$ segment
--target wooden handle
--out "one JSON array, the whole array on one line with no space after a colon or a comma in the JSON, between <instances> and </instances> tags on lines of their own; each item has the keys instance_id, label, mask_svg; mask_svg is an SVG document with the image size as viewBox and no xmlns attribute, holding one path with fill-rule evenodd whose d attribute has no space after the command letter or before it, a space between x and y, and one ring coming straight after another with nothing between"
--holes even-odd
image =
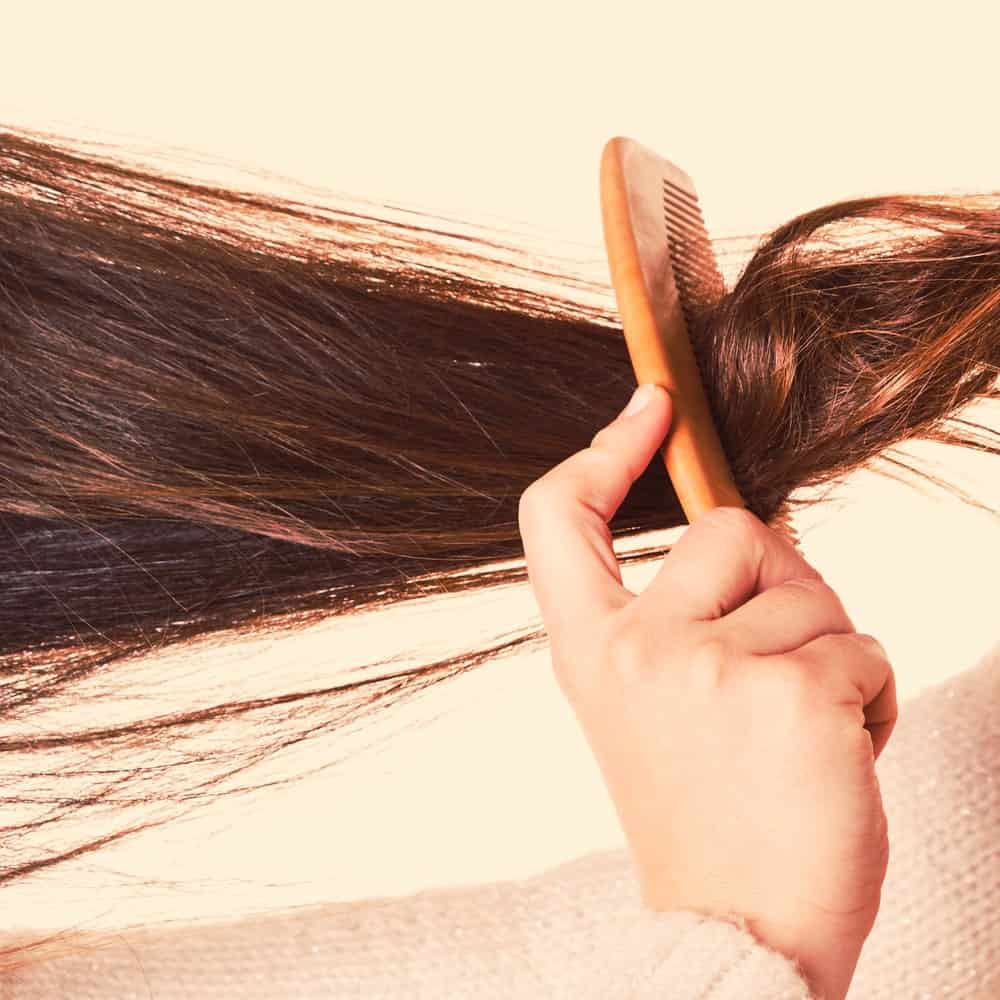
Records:
<instances>
[{"instance_id":1,"label":"wooden handle","mask_svg":"<svg viewBox=\"0 0 1000 1000\"><path fill-rule=\"evenodd\" d=\"M688 522L715 506L746 506L735 484L712 417L688 335L663 232L662 204L650 197L646 204L635 205L635 182L643 180L642 172L658 173L648 191L661 188L663 172L657 169L656 155L643 157L644 148L628 139L613 138L604 147L600 169L600 191L603 227L610 271L626 342L638 384L654 381L669 390L674 405L671 426L660 453ZM651 215L659 211L659 227L651 226ZM633 195L626 177L625 158Z\"/></svg>"}]
</instances>

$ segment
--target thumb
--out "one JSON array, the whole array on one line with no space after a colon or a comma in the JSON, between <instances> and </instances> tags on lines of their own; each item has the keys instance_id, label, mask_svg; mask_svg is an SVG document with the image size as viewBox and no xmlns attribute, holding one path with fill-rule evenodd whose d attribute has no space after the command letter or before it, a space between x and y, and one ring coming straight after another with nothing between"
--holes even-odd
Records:
<instances>
[{"instance_id":1,"label":"thumb","mask_svg":"<svg viewBox=\"0 0 1000 1000\"><path fill-rule=\"evenodd\" d=\"M577 633L602 620L606 614L636 598L624 587L608 524L635 482L650 463L669 427L672 410L669 393L652 383L640 386L619 416L595 434L589 447L576 452L535 481L521 496L519 522L530 579L548 631L554 642L570 631Z\"/></svg>"},{"instance_id":2,"label":"thumb","mask_svg":"<svg viewBox=\"0 0 1000 1000\"><path fill-rule=\"evenodd\" d=\"M610 520L619 507L633 484L647 467L662 444L672 419L673 401L668 390L658 383L648 382L638 386L627 404L615 420L598 431L591 440L591 448L606 448L614 451L620 471L626 476L608 485L614 488L613 503L604 505L600 508L605 520Z\"/></svg>"}]
</instances>

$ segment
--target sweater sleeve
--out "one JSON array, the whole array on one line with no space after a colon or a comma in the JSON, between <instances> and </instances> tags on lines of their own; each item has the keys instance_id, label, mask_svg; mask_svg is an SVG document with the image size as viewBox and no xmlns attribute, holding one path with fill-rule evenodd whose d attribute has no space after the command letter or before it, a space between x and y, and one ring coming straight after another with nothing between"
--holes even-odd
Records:
<instances>
[{"instance_id":1,"label":"sweater sleeve","mask_svg":"<svg viewBox=\"0 0 1000 1000\"><path fill-rule=\"evenodd\" d=\"M741 924L685 911L658 913L642 907L626 851L591 854L528 879L424 891L404 897L306 907L232 922L136 929L62 942L0 983L2 1000L38 1000L69 996L77 1000L190 1000L288 1000L438 1000L442 999L503 1000L813 1000L792 962L760 944Z\"/></svg>"},{"instance_id":2,"label":"sweater sleeve","mask_svg":"<svg viewBox=\"0 0 1000 1000\"><path fill-rule=\"evenodd\" d=\"M641 906L626 924L621 949L609 957L599 995L612 1000L745 1000L814 1000L795 962L763 945L751 934L743 918L735 915L730 919L711 918L691 911L656 912Z\"/></svg>"},{"instance_id":3,"label":"sweater sleeve","mask_svg":"<svg viewBox=\"0 0 1000 1000\"><path fill-rule=\"evenodd\" d=\"M593 852L527 879L421 891L410 896L306 907L229 922L150 927L81 939L58 954L51 950L0 981L2 1000L181 998L428 1000L432 998L541 998L555 1000L813 1000L795 962L758 942L740 919L716 919L686 911L660 913L644 909L627 851ZM881 1000L937 996L968 1000L998 985L1000 946L1000 787L996 774L1000 729L1000 645L990 659L902 705L896 730L877 767L890 831L890 860L878 918L859 961L847 1000Z\"/></svg>"}]
</instances>

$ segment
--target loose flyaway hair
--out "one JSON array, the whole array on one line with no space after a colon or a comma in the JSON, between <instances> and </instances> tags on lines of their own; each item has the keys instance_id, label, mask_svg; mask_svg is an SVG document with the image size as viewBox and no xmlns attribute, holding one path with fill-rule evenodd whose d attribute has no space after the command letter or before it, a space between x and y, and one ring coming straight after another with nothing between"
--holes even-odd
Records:
<instances>
[{"instance_id":1,"label":"loose flyaway hair","mask_svg":"<svg viewBox=\"0 0 1000 1000\"><path fill-rule=\"evenodd\" d=\"M527 582L517 518L518 498L530 483L582 446L621 409L635 382L609 288L573 278L481 230L475 237L415 212L402 219L360 200L313 200L230 189L142 165L118 151L21 128L0 130L0 776L6 821L0 828L0 885L47 868L169 818L156 810L222 794L222 783L259 760L496 658L533 649L546 638L538 621L478 648L401 670L392 657L367 665L364 678L334 675L327 686L155 715L55 727L45 714L128 683L128 665L171 647L280 632L412 601ZM962 416L970 403L1000 395L1000 194L862 197L805 212L761 239L733 286L690 323L691 339L735 482L753 513L769 523L803 503L792 492L839 482L862 467L936 477L891 455L892 447L914 437L1000 454L1000 433ZM684 516L658 457L640 477L609 526L617 539L684 524ZM624 565L661 558L670 548L659 544L622 555ZM100 837L74 830L82 819L104 823ZM581 300L604 291L603 305Z\"/></svg>"}]
</instances>

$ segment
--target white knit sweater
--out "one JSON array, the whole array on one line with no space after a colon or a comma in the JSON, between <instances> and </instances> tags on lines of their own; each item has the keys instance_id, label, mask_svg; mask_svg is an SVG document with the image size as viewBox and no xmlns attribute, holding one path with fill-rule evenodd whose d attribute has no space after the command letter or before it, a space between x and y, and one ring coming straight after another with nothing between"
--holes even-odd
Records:
<instances>
[{"instance_id":1,"label":"white knit sweater","mask_svg":"<svg viewBox=\"0 0 1000 1000\"><path fill-rule=\"evenodd\" d=\"M109 934L93 947L34 962L0 980L0 1000L185 1000L234 998L399 1000L532 997L583 1000L797 1000L811 997L794 962L757 942L740 922L705 918L691 912L655 913L642 908L629 855L618 849L588 855L529 879L425 891L410 896L308 907L264 918ZM889 826L890 858L878 919L865 945L849 994L850 1000L966 1000L1000 993L1000 644L976 666L902 704L897 728L877 765Z\"/></svg>"}]
</instances>

